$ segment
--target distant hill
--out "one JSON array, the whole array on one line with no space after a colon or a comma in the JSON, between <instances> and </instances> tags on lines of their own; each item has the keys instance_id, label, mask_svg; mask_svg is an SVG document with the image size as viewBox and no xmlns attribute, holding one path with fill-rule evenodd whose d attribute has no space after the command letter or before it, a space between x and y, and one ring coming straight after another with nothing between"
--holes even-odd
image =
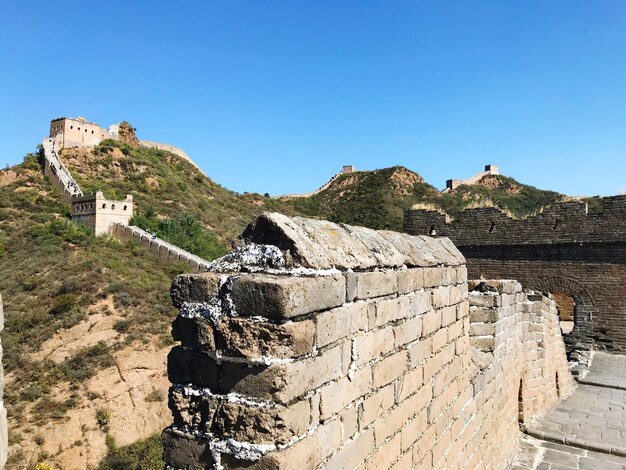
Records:
<instances>
[{"instance_id":1,"label":"distant hill","mask_svg":"<svg viewBox=\"0 0 626 470\"><path fill-rule=\"evenodd\" d=\"M556 201L562 200L565 196L555 192L541 190L518 182L511 178L499 175L487 175L474 185L462 185L451 191L442 193L424 181L420 175L403 167L397 166L378 170L356 172L342 175L332 182L329 187L311 197L289 200L297 212L334 221L380 229L402 230L403 212L417 204L436 208L454 216L465 208L483 205L495 205L517 217L523 217L538 210L542 207Z\"/></svg>"}]
</instances>

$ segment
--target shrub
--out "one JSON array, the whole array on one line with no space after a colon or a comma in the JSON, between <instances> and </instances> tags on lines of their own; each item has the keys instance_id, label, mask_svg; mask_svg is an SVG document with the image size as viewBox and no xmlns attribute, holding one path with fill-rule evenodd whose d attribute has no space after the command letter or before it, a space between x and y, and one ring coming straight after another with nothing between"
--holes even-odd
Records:
<instances>
[{"instance_id":1,"label":"shrub","mask_svg":"<svg viewBox=\"0 0 626 470\"><path fill-rule=\"evenodd\" d=\"M107 409L98 409L96 412L96 420L99 426L102 430L108 430L108 427L110 423L111 417L111 412Z\"/></svg>"},{"instance_id":2,"label":"shrub","mask_svg":"<svg viewBox=\"0 0 626 470\"><path fill-rule=\"evenodd\" d=\"M71 310L75 308L78 300L78 296L74 294L64 294L60 295L53 299L53 304L49 310L49 314L53 316L60 316L71 311Z\"/></svg>"},{"instance_id":3,"label":"shrub","mask_svg":"<svg viewBox=\"0 0 626 470\"><path fill-rule=\"evenodd\" d=\"M136 442L128 446L120 447L116 447L114 442L107 442L108 450L107 454L101 462L99 466L99 470L162 470L164 466L162 458L163 450L159 433L155 434L147 439Z\"/></svg>"},{"instance_id":4,"label":"shrub","mask_svg":"<svg viewBox=\"0 0 626 470\"><path fill-rule=\"evenodd\" d=\"M111 355L108 347L102 340L94 346L89 348L85 348L81 350L71 358L62 363L59 367L64 377L71 382L81 382L90 378L99 370L115 365L114 359Z\"/></svg>"},{"instance_id":5,"label":"shrub","mask_svg":"<svg viewBox=\"0 0 626 470\"><path fill-rule=\"evenodd\" d=\"M113 326L114 330L115 330L120 333L124 333L124 332L128 331L129 328L131 324L131 320L118 320Z\"/></svg>"}]
</instances>

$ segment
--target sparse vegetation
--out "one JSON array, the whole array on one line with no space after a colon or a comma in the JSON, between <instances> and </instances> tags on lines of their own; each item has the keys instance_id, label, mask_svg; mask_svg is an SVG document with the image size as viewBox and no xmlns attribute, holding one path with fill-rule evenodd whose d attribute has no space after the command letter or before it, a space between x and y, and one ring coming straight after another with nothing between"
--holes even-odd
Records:
<instances>
[{"instance_id":1,"label":"sparse vegetation","mask_svg":"<svg viewBox=\"0 0 626 470\"><path fill-rule=\"evenodd\" d=\"M163 470L164 464L162 457L163 450L159 433L147 439L136 442L128 446L122 447L117 447L113 438L107 439L108 452L106 456L100 464L98 470Z\"/></svg>"},{"instance_id":2,"label":"sparse vegetation","mask_svg":"<svg viewBox=\"0 0 626 470\"><path fill-rule=\"evenodd\" d=\"M99 426L103 431L107 431L110 423L111 418L111 414L109 410L107 409L98 409L96 412L96 420Z\"/></svg>"}]
</instances>

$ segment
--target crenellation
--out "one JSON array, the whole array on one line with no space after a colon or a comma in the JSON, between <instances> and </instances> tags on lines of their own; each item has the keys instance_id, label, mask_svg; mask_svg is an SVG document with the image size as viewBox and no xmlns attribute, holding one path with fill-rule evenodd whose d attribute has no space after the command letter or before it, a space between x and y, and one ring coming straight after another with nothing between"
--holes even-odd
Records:
<instances>
[{"instance_id":1,"label":"crenellation","mask_svg":"<svg viewBox=\"0 0 626 470\"><path fill-rule=\"evenodd\" d=\"M465 210L454 220L439 212L426 210L410 210L405 212L405 232L412 234L430 234L447 237L455 243L466 258L469 275L477 279L482 277L498 279L515 278L529 289L563 295L573 306L573 330L565 337L571 358L586 362L591 343L597 348L606 348L617 352L626 350L626 297L623 287L626 283L626 195L602 198L602 212L589 213L586 203L576 200L552 204L539 213L520 220L513 219L494 207Z\"/></svg>"}]
</instances>

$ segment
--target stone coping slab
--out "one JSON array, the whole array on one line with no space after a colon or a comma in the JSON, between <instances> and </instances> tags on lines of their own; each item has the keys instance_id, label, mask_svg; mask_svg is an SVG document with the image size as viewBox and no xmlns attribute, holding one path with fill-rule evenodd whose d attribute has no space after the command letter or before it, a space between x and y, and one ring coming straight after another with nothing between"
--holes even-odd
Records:
<instances>
[{"instance_id":1,"label":"stone coping slab","mask_svg":"<svg viewBox=\"0 0 626 470\"><path fill-rule=\"evenodd\" d=\"M316 269L365 270L377 268L395 268L405 265L409 267L450 266L459 266L465 264L465 258L449 239L423 236L413 236L403 233L371 229L300 217L290 217L277 213L263 213L245 229L241 237L245 240L259 244L273 245L290 254L295 264L303 267Z\"/></svg>"}]
</instances>

